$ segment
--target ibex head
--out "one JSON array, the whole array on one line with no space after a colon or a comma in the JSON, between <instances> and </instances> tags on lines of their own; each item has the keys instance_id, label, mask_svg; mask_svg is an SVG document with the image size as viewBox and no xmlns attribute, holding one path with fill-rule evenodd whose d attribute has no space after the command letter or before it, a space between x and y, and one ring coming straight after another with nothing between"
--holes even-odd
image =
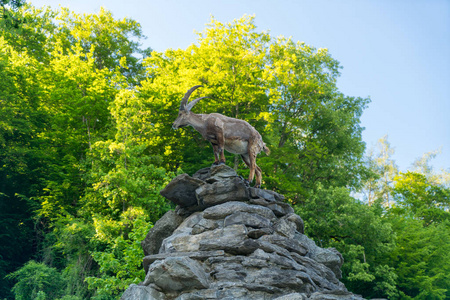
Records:
<instances>
[{"instance_id":1,"label":"ibex head","mask_svg":"<svg viewBox=\"0 0 450 300\"><path fill-rule=\"evenodd\" d=\"M188 90L182 99L179 110L179 113L177 118L174 122L172 126L173 129L176 129L184 127L190 125L189 120L190 111L195 104L202 99L206 98L208 97L201 97L194 100L188 103L188 100L190 96L197 88L202 87L201 85L197 85Z\"/></svg>"},{"instance_id":2,"label":"ibex head","mask_svg":"<svg viewBox=\"0 0 450 300\"><path fill-rule=\"evenodd\" d=\"M205 97L198 98L188 103L188 100L193 91L202 86L198 85L188 90L181 102L178 116L172 127L176 129L190 125L212 144L215 160L213 165L225 164L225 159L224 150L241 156L244 162L250 168L248 182L252 182L256 174L256 182L255 187L260 187L262 182L262 170L256 163L256 155L262 151L269 155L269 150L258 131L246 121L228 117L218 113L204 114L196 114L190 111L197 102Z\"/></svg>"}]
</instances>

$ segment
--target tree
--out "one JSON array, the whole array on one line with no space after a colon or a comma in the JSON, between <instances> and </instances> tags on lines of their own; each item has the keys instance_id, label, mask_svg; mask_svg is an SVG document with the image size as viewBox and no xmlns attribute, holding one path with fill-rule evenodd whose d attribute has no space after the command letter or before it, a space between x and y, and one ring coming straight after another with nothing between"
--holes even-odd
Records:
<instances>
[{"instance_id":1,"label":"tree","mask_svg":"<svg viewBox=\"0 0 450 300\"><path fill-rule=\"evenodd\" d=\"M423 221L406 217L398 216L394 214L391 218L391 222L396 235L396 246L390 255L391 263L390 263L398 277L397 283L400 296L404 299L448 299L450 296L450 242L450 225L447 220L439 224L434 223L424 227Z\"/></svg>"},{"instance_id":2,"label":"tree","mask_svg":"<svg viewBox=\"0 0 450 300\"><path fill-rule=\"evenodd\" d=\"M171 126L177 115L182 95L191 87L199 83L203 83L204 87L198 91L204 95L209 95L210 99L200 101L194 109L201 112L218 112L230 116L250 120L254 126L259 127L256 118L264 105L265 96L262 84L262 71L264 67L264 53L268 39L268 34L254 32L253 17L245 17L228 24L223 24L213 19L204 32L199 33L198 45L192 45L185 50L169 50L164 53L153 53L146 61L147 73L151 75L147 80L143 81L137 96L145 98L147 109L153 113L151 123L155 125L153 130L158 132L159 139L153 142L153 149L157 152L166 154L164 158L168 169L175 170L179 167L190 173L194 172L200 167L210 165L212 158L210 145L203 141L201 137L191 129L180 131L173 133ZM229 163L237 168L240 159L235 160L233 155L226 154Z\"/></svg>"},{"instance_id":3,"label":"tree","mask_svg":"<svg viewBox=\"0 0 450 300\"><path fill-rule=\"evenodd\" d=\"M0 234L1 238L0 245L1 260L0 277L0 293L1 297L10 295L9 291L12 285L12 279L4 279L6 274L14 271L29 259L36 250L36 238L33 219L37 206L34 200L38 193L41 178L42 166L40 162L46 157L44 151L39 150L40 140L37 135L44 127L46 116L39 108L39 85L36 79L39 65L35 60L16 52L0 35Z\"/></svg>"},{"instance_id":4,"label":"tree","mask_svg":"<svg viewBox=\"0 0 450 300\"><path fill-rule=\"evenodd\" d=\"M133 19L127 18L120 20L115 19L111 12L101 7L97 14L90 14L78 15L63 7L56 18L60 23L52 37L55 41L60 40L66 41L63 45L64 50L68 51L72 45L77 44L81 46L83 53L90 53L94 59L96 67L100 70L105 68L111 71L119 70L121 74L125 76L130 84L138 84L143 78L142 58L144 58L150 54L151 49L141 49L140 40L146 38L142 33L141 25Z\"/></svg>"},{"instance_id":5,"label":"tree","mask_svg":"<svg viewBox=\"0 0 450 300\"><path fill-rule=\"evenodd\" d=\"M383 210L379 204L369 206L350 196L349 190L344 187L326 187L320 184L304 205L296 207L296 211L304 220L306 234L317 242L320 247L334 247L341 252L344 258L344 264L342 268L343 276L343 281L348 289L365 297L391 297L396 295L396 274L386 258L391 252L394 247L394 235L390 223L382 215Z\"/></svg>"},{"instance_id":6,"label":"tree","mask_svg":"<svg viewBox=\"0 0 450 300\"><path fill-rule=\"evenodd\" d=\"M387 216L390 220L396 235L396 246L391 254L391 264L398 276L398 288L401 297L411 297L415 299L447 299L450 295L450 278L449 274L450 266L450 229L450 189L438 182L442 182L437 174L433 174L430 168L422 168L424 173L409 171L402 173L395 177L392 193L395 201L393 205L387 212ZM427 154L421 165L426 167Z\"/></svg>"},{"instance_id":7,"label":"tree","mask_svg":"<svg viewBox=\"0 0 450 300\"><path fill-rule=\"evenodd\" d=\"M392 204L392 194L391 196L394 181L394 177L398 174L398 168L392 158L394 151L390 144L387 135L378 140L376 147L377 148L377 152L372 148L369 152L366 161L367 168L372 172L365 181L364 185L362 189L362 193L364 196L364 200L370 205L374 204L377 201L381 201L388 209Z\"/></svg>"},{"instance_id":8,"label":"tree","mask_svg":"<svg viewBox=\"0 0 450 300\"><path fill-rule=\"evenodd\" d=\"M11 273L33 256L60 270L67 281L69 293L89 298L83 279L97 270L89 251L99 250L87 242L94 236L91 216L81 214L84 203L82 199L86 192L86 181L93 177L90 166L85 162L96 155L89 156L96 142L114 137L116 131L109 107L119 90L132 81L135 85L139 82L140 58L132 59L138 49L138 42L141 37L138 23L127 19L114 22L110 13L102 10L102 16L81 18L64 10L59 12L26 6L17 13L27 20L18 31L2 30L0 36L0 186L1 228L2 272ZM94 27L104 21L100 37L92 34L80 39L77 35L88 22ZM94 48L100 49L102 45L112 49L110 55L116 59L100 69L98 64L103 52L92 52ZM9 287L16 276L4 281L2 276L0 284L1 297L9 297ZM115 42L104 45L96 38ZM143 172L147 171L146 165L140 165ZM70 22L77 18L75 26ZM90 48L83 47L90 43ZM84 28L85 35L89 29Z\"/></svg>"},{"instance_id":9,"label":"tree","mask_svg":"<svg viewBox=\"0 0 450 300\"><path fill-rule=\"evenodd\" d=\"M429 181L437 185L441 185L446 187L450 187L450 172L444 170L440 170L440 172L436 172L430 164L430 161L435 158L439 153L440 155L441 149L425 153L419 158L415 160L412 166L413 172L420 173L426 176Z\"/></svg>"},{"instance_id":10,"label":"tree","mask_svg":"<svg viewBox=\"0 0 450 300\"><path fill-rule=\"evenodd\" d=\"M445 221L450 221L450 189L438 184L434 184L423 174L408 171L410 172L400 173L400 175L395 178L394 193L396 203L393 211L399 214L412 217L412 218L423 221L425 226L428 226L433 223L441 223Z\"/></svg>"},{"instance_id":11,"label":"tree","mask_svg":"<svg viewBox=\"0 0 450 300\"><path fill-rule=\"evenodd\" d=\"M258 162L264 170L266 187L276 189L292 198L306 199L307 190L314 188L316 182L338 186L354 186L358 185L357 175L362 169L361 161L364 148L361 138L359 118L368 99L346 97L338 92L335 84L339 66L337 61L333 60L325 49L316 49L281 38L275 41L267 33L256 33L252 17L246 17L224 25L213 19L204 32L199 33L198 45L193 45L185 50L169 50L164 53L155 53L146 60L147 73L151 75L138 89L138 97L144 97L148 107L154 114L152 121L160 137L154 144L155 152L167 153L165 160L167 168L180 167L191 173L199 168L199 160L204 167L211 163L210 147L193 131L189 129L172 133L170 127L177 114L181 96L193 85L203 83L202 95L209 95L211 99L200 101L195 109L201 112L217 112L249 121L262 135L272 152L272 156L259 158ZM237 167L237 163L231 155L231 166ZM240 163L240 173L247 173Z\"/></svg>"},{"instance_id":12,"label":"tree","mask_svg":"<svg viewBox=\"0 0 450 300\"><path fill-rule=\"evenodd\" d=\"M2 10L1 13L0 24L0 28L9 29L13 28L17 29L20 25L22 21L22 20L17 17L15 13L16 13L18 9L24 5L25 1L23 0L0 0L0 5Z\"/></svg>"},{"instance_id":13,"label":"tree","mask_svg":"<svg viewBox=\"0 0 450 300\"><path fill-rule=\"evenodd\" d=\"M42 263L38 263L34 261L29 261L27 264L15 272L7 276L17 280L17 283L13 286L13 291L15 295L15 299L21 300L44 299L47 297L54 299L61 297L64 291L60 288L64 285L62 276L55 268L51 268Z\"/></svg>"},{"instance_id":14,"label":"tree","mask_svg":"<svg viewBox=\"0 0 450 300\"><path fill-rule=\"evenodd\" d=\"M280 37L269 46L269 63L265 70L265 78L269 83L269 105L263 115L270 116L268 127L272 141L274 155L266 160L271 162L272 170L267 170L276 183L281 192L301 201L306 201L308 192L314 189L318 182L326 186L355 187L359 184L357 179L362 171L361 161L364 148L361 138L362 128L358 125L361 114L369 100L360 98L346 97L339 92L336 86L336 80L339 75L339 63L331 57L326 49L316 49L303 43L295 43L291 40ZM283 187L282 182L290 182L290 186Z\"/></svg>"},{"instance_id":15,"label":"tree","mask_svg":"<svg viewBox=\"0 0 450 300\"><path fill-rule=\"evenodd\" d=\"M360 116L369 100L344 96L335 86L340 64L324 49L318 49L283 38L275 39L267 33L256 31L253 17L247 16L229 23L221 23L214 19L198 35L198 41L184 50L169 50L146 57L148 51L139 48L139 39L143 38L139 24L129 19L116 20L105 9L94 15L76 15L65 9L55 11L28 6L19 11L27 20L18 32L2 32L0 40L0 100L8 106L0 106L0 150L1 205L8 205L12 199L20 204L14 210L13 224L24 221L35 236L33 254L51 268L56 268L64 279L66 295L82 298L116 297L127 284L142 279L138 241L148 229L170 206L158 193L175 173L195 171L212 163L211 147L192 129L172 131L170 126L176 117L182 95L195 84L204 85L196 93L210 96L195 106L197 112L216 112L246 120L258 130L272 151L272 156L261 156L257 161L264 171L264 187L287 194L287 200L305 215L309 232L321 244L339 247L348 260L344 270L358 291L367 288L391 289L393 280L392 271L385 263L376 268L373 262L384 254L390 246L391 232L380 216L378 205L368 208L350 197L349 191L359 186L366 170L362 163L364 144L361 140ZM227 154L227 162L245 177L248 170L233 154ZM51 294L40 289L35 296L42 298ZM358 226L365 228L364 234L357 233ZM23 229L24 238L31 233ZM11 252L11 244L3 248ZM10 266L12 271L19 266Z\"/></svg>"}]
</instances>

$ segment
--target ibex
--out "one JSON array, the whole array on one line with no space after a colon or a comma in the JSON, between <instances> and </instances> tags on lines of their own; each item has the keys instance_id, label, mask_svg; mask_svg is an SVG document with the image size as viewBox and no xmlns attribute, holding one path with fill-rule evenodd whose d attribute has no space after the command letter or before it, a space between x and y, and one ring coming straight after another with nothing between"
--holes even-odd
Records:
<instances>
[{"instance_id":1,"label":"ibex","mask_svg":"<svg viewBox=\"0 0 450 300\"><path fill-rule=\"evenodd\" d=\"M191 101L188 104L188 100L193 91L202 86L198 85L188 90L182 99L178 116L173 124L172 128L177 129L190 125L202 135L204 139L208 140L212 145L214 153L215 159L214 165L225 164L224 150L236 154L240 154L245 164L249 167L250 171L248 179L249 183L252 182L256 172L256 180L255 187L260 187L262 179L262 172L260 167L256 163L256 156L262 151L269 155L270 151L263 141L261 136L255 128L245 121L225 116L219 113L203 114L195 114L190 111L198 101L208 97L201 97Z\"/></svg>"}]
</instances>

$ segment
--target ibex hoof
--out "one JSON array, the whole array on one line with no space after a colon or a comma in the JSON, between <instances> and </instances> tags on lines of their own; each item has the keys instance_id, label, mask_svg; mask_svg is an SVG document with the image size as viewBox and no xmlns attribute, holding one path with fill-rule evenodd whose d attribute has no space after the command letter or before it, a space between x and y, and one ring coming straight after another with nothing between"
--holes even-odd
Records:
<instances>
[{"instance_id":1,"label":"ibex hoof","mask_svg":"<svg viewBox=\"0 0 450 300\"><path fill-rule=\"evenodd\" d=\"M244 184L248 187L250 187L250 182L246 179L244 179Z\"/></svg>"},{"instance_id":2,"label":"ibex hoof","mask_svg":"<svg viewBox=\"0 0 450 300\"><path fill-rule=\"evenodd\" d=\"M255 183L254 188L260 188L262 186L259 184L260 185L256 184Z\"/></svg>"},{"instance_id":3,"label":"ibex hoof","mask_svg":"<svg viewBox=\"0 0 450 300\"><path fill-rule=\"evenodd\" d=\"M225 162L223 161L217 161L219 162L214 162L213 165L215 166L225 164Z\"/></svg>"}]
</instances>

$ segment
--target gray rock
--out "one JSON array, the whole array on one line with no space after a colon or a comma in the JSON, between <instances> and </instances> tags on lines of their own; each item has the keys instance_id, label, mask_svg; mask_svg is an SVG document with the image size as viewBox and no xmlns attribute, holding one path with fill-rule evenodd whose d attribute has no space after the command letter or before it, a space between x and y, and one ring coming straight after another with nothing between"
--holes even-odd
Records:
<instances>
[{"instance_id":1,"label":"gray rock","mask_svg":"<svg viewBox=\"0 0 450 300\"><path fill-rule=\"evenodd\" d=\"M264 259L253 256L253 253L252 256L245 256L242 262L241 263L243 267L257 269L265 268L269 267L270 263L267 259ZM255 249L255 251L254 254L256 251Z\"/></svg>"},{"instance_id":2,"label":"gray rock","mask_svg":"<svg viewBox=\"0 0 450 300\"><path fill-rule=\"evenodd\" d=\"M289 259L289 254L285 254L279 253L282 251L273 251L272 253L272 248L270 247L267 248L263 246L262 247L256 250L252 253L250 257L254 259L264 260L271 263L272 265L276 265L280 268L292 269L296 269L296 265L298 265L293 259ZM282 255L277 255L280 254Z\"/></svg>"},{"instance_id":3,"label":"gray rock","mask_svg":"<svg viewBox=\"0 0 450 300\"><path fill-rule=\"evenodd\" d=\"M307 294L303 293L292 293L290 294L284 295L276 298L273 300L304 300L308 299L308 298Z\"/></svg>"},{"instance_id":4,"label":"gray rock","mask_svg":"<svg viewBox=\"0 0 450 300\"><path fill-rule=\"evenodd\" d=\"M314 241L302 234L295 234L294 239L298 241L309 249L308 256L317 262L322 263L333 271L338 279L342 278L342 274L340 269L344 261L342 256L336 249L332 248L327 249L321 248L316 245Z\"/></svg>"},{"instance_id":5,"label":"gray rock","mask_svg":"<svg viewBox=\"0 0 450 300\"><path fill-rule=\"evenodd\" d=\"M317 286L323 289L332 290L342 290L346 291L346 290L342 283L340 283L333 271L324 265L320 263L318 263L312 259L305 256L302 256L295 253L291 253L292 258L302 266L303 266L305 272L310 275L311 279L314 281Z\"/></svg>"},{"instance_id":6,"label":"gray rock","mask_svg":"<svg viewBox=\"0 0 450 300\"><path fill-rule=\"evenodd\" d=\"M139 286L135 284L131 284L123 294L120 300L163 300L167 299L164 293L158 291L150 286Z\"/></svg>"},{"instance_id":7,"label":"gray rock","mask_svg":"<svg viewBox=\"0 0 450 300\"><path fill-rule=\"evenodd\" d=\"M204 181L209 178L210 167L208 167L199 170L191 176L194 178Z\"/></svg>"},{"instance_id":8,"label":"gray rock","mask_svg":"<svg viewBox=\"0 0 450 300\"><path fill-rule=\"evenodd\" d=\"M232 260L225 263L217 264L214 265L213 271L210 272L210 274L216 281L227 282L243 282L245 277L247 276L247 273L239 261L237 262Z\"/></svg>"},{"instance_id":9,"label":"gray rock","mask_svg":"<svg viewBox=\"0 0 450 300\"><path fill-rule=\"evenodd\" d=\"M275 245L279 246L291 252L297 253L301 255L306 255L308 251L309 250L296 240L277 235L273 234L275 235L268 235L262 236L259 240L268 242Z\"/></svg>"},{"instance_id":10,"label":"gray rock","mask_svg":"<svg viewBox=\"0 0 450 300\"><path fill-rule=\"evenodd\" d=\"M295 214L293 208L287 203L282 202L283 196L271 191L248 187L234 170L224 165L220 165L200 170L191 177L185 175L174 179L162 193L178 204L176 212L170 212L157 222L142 245L146 254L143 260L146 276L142 286L132 285L123 295L124 299L175 299L180 300L221 299L243 299L248 300L271 299L285 300L302 299L347 299L360 300L359 296L351 294L339 280L343 258L335 249L322 249L304 235L304 226L302 218Z\"/></svg>"},{"instance_id":11,"label":"gray rock","mask_svg":"<svg viewBox=\"0 0 450 300\"><path fill-rule=\"evenodd\" d=\"M209 287L209 275L204 270L200 263L188 257L169 257L161 261L156 261L150 265L149 269L143 284L144 285L154 284L160 288L165 292L179 292L184 290L201 289L205 289Z\"/></svg>"},{"instance_id":12,"label":"gray rock","mask_svg":"<svg viewBox=\"0 0 450 300\"><path fill-rule=\"evenodd\" d=\"M284 248L281 247L259 239L257 242L260 245L259 250L262 250L268 253L275 253L279 255L287 258L291 260L293 260L292 254L294 253L290 252ZM294 266L291 261L288 266L290 267L294 268Z\"/></svg>"},{"instance_id":13,"label":"gray rock","mask_svg":"<svg viewBox=\"0 0 450 300\"><path fill-rule=\"evenodd\" d=\"M266 235L272 234L274 232L273 228L269 227L265 228L261 228L253 229L248 230L248 237L249 237L253 239L259 239L261 236Z\"/></svg>"},{"instance_id":14,"label":"gray rock","mask_svg":"<svg viewBox=\"0 0 450 300\"><path fill-rule=\"evenodd\" d=\"M196 235L192 235L187 232L172 236L163 241L161 249L165 252L182 252L205 251L217 250L222 249L226 251L238 247L247 239L247 228L243 225L233 225L204 232Z\"/></svg>"},{"instance_id":15,"label":"gray rock","mask_svg":"<svg viewBox=\"0 0 450 300\"><path fill-rule=\"evenodd\" d=\"M260 205L261 206L268 207L269 203L270 204L274 202L270 202L265 199L261 198L250 198L249 201L250 204Z\"/></svg>"},{"instance_id":16,"label":"gray rock","mask_svg":"<svg viewBox=\"0 0 450 300\"><path fill-rule=\"evenodd\" d=\"M251 274L252 278L246 279L252 283L279 288L289 292L310 292L315 290L311 280L309 279L307 274L302 272L288 269L283 269L275 267L270 268L266 268L256 271Z\"/></svg>"},{"instance_id":17,"label":"gray rock","mask_svg":"<svg viewBox=\"0 0 450 300\"><path fill-rule=\"evenodd\" d=\"M277 217L280 217L289 214L294 213L294 209L288 204L283 202L277 201L278 202L268 204L267 207L271 209L274 212Z\"/></svg>"},{"instance_id":18,"label":"gray rock","mask_svg":"<svg viewBox=\"0 0 450 300\"><path fill-rule=\"evenodd\" d=\"M275 222L273 227L276 233L285 237L292 239L294 236L296 232L297 227L296 224L290 221L283 217L284 218L279 219Z\"/></svg>"},{"instance_id":19,"label":"gray rock","mask_svg":"<svg viewBox=\"0 0 450 300\"><path fill-rule=\"evenodd\" d=\"M206 183L200 179L193 178L186 174L181 174L176 177L162 190L160 192L161 195L175 204L184 207L192 206L197 204L197 200L195 192L197 188L198 188Z\"/></svg>"},{"instance_id":20,"label":"gray rock","mask_svg":"<svg viewBox=\"0 0 450 300\"><path fill-rule=\"evenodd\" d=\"M270 202L281 201L285 200L284 196L272 191L268 190L261 189L257 188L249 188L251 198L261 198L265 199Z\"/></svg>"},{"instance_id":21,"label":"gray rock","mask_svg":"<svg viewBox=\"0 0 450 300\"><path fill-rule=\"evenodd\" d=\"M225 179L238 177L236 171L232 168L222 164L223 165L214 165L210 168L209 173L209 177L205 181L209 183L213 183L218 181L222 181Z\"/></svg>"},{"instance_id":22,"label":"gray rock","mask_svg":"<svg viewBox=\"0 0 450 300\"><path fill-rule=\"evenodd\" d=\"M223 204L210 207L204 210L204 218L213 219L223 219L234 212L238 211L257 214L267 219L271 220L276 218L273 212L268 208L256 205L247 204L242 202L230 201Z\"/></svg>"},{"instance_id":23,"label":"gray rock","mask_svg":"<svg viewBox=\"0 0 450 300\"><path fill-rule=\"evenodd\" d=\"M252 240L247 237L247 230L245 226L240 224L236 224L225 227L221 229L217 229L208 233L208 236L204 235L199 242L199 250L204 251L210 251L222 249L227 253L238 254L250 254L258 247L258 243Z\"/></svg>"},{"instance_id":24,"label":"gray rock","mask_svg":"<svg viewBox=\"0 0 450 300\"><path fill-rule=\"evenodd\" d=\"M253 240L251 239L247 239L243 241L238 243L231 243L225 246L223 246L224 251L231 254L238 255L247 255L252 253L258 248L259 244ZM212 244L210 243L206 245L203 242L200 246L200 249L216 249L217 245L218 244Z\"/></svg>"},{"instance_id":25,"label":"gray rock","mask_svg":"<svg viewBox=\"0 0 450 300\"><path fill-rule=\"evenodd\" d=\"M174 231L182 222L183 218L178 215L173 211L169 211L158 220L148 233L145 239L141 243L143 250L145 255L149 255L158 253L161 246L163 240L171 235Z\"/></svg>"},{"instance_id":26,"label":"gray rock","mask_svg":"<svg viewBox=\"0 0 450 300\"><path fill-rule=\"evenodd\" d=\"M198 201L198 205L207 207L223 203L230 201L243 201L248 200L249 196L244 181L239 178L235 177L220 181L218 181L211 184L206 184L201 186L195 191Z\"/></svg>"},{"instance_id":27,"label":"gray rock","mask_svg":"<svg viewBox=\"0 0 450 300\"><path fill-rule=\"evenodd\" d=\"M202 218L199 222L192 227L192 233L193 235L202 233L206 231L210 231L220 227L220 223L221 224L223 225L223 221L214 220Z\"/></svg>"},{"instance_id":28,"label":"gray rock","mask_svg":"<svg viewBox=\"0 0 450 300\"><path fill-rule=\"evenodd\" d=\"M181 223L173 233L175 235L186 232L191 233L193 228L199 223L203 220L203 212L197 212L192 214L188 217L184 219L182 223Z\"/></svg>"},{"instance_id":29,"label":"gray rock","mask_svg":"<svg viewBox=\"0 0 450 300\"><path fill-rule=\"evenodd\" d=\"M268 228L272 226L272 225L271 221L257 214L250 213L239 211L237 211L227 216L224 220L224 227L236 224L242 224L249 227L256 228Z\"/></svg>"},{"instance_id":30,"label":"gray rock","mask_svg":"<svg viewBox=\"0 0 450 300\"><path fill-rule=\"evenodd\" d=\"M338 291L328 291L316 292L311 295L308 299L315 300L361 300L365 299L358 295L356 295L346 291L336 290Z\"/></svg>"},{"instance_id":31,"label":"gray rock","mask_svg":"<svg viewBox=\"0 0 450 300\"><path fill-rule=\"evenodd\" d=\"M316 249L316 253L313 255L313 259L314 259L319 262L330 268L335 274L338 279L342 278L342 275L341 268L343 264L344 260L342 255L334 248L318 248L322 250L320 250Z\"/></svg>"},{"instance_id":32,"label":"gray rock","mask_svg":"<svg viewBox=\"0 0 450 300\"><path fill-rule=\"evenodd\" d=\"M187 236L191 235L194 226L199 223L202 219L202 212L198 212L191 215L184 220L172 234L172 235L163 240L160 248L159 253L168 253L177 251L177 249L172 246L172 241L178 238ZM184 250L178 250L180 251L193 251L186 249Z\"/></svg>"},{"instance_id":33,"label":"gray rock","mask_svg":"<svg viewBox=\"0 0 450 300\"><path fill-rule=\"evenodd\" d=\"M296 223L297 231L302 234L304 233L304 223L300 216L292 212L292 213L287 214L286 217L287 220L293 222L295 225Z\"/></svg>"},{"instance_id":34,"label":"gray rock","mask_svg":"<svg viewBox=\"0 0 450 300\"><path fill-rule=\"evenodd\" d=\"M205 260L211 257L215 257L217 256L221 257L225 255L225 252L222 250L218 250L216 251L206 251L184 252L168 253L149 255L144 257L143 262L143 266L146 273L148 272L149 267L154 261L159 260L163 260L169 257L187 257L199 260Z\"/></svg>"}]
</instances>

